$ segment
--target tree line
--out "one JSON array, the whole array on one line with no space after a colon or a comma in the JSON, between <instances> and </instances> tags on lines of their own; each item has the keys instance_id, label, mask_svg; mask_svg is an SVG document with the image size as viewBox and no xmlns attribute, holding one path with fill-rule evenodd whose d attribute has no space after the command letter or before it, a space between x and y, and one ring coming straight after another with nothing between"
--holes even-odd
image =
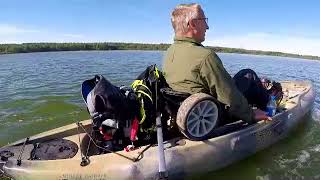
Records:
<instances>
[{"instance_id":1,"label":"tree line","mask_svg":"<svg viewBox=\"0 0 320 180\"><path fill-rule=\"evenodd\" d=\"M297 58L307 59L316 60L320 60L320 58L319 56L305 55L296 54L279 52L275 51L268 51L254 50L250 50L238 48L234 48L216 47L209 47L211 48L216 52L230 53L245 54L261 55L274 56L288 57Z\"/></svg>"},{"instance_id":2,"label":"tree line","mask_svg":"<svg viewBox=\"0 0 320 180\"><path fill-rule=\"evenodd\" d=\"M24 43L20 44L0 44L0 54L20 53L39 52L62 51L69 51L90 50L163 50L167 49L169 45L167 44L150 44L130 43Z\"/></svg>"},{"instance_id":3,"label":"tree line","mask_svg":"<svg viewBox=\"0 0 320 180\"><path fill-rule=\"evenodd\" d=\"M106 42L101 43L33 43L11 44L0 44L0 54L24 53L35 52L40 52L61 51L70 51L93 50L166 50L170 44L155 44L133 43L122 43ZM249 54L262 55L276 56L289 57L300 58L316 60L320 60L320 56L303 55L286 53L270 51L250 50L242 49L238 48L216 47L208 47L216 51L214 52L229 53Z\"/></svg>"}]
</instances>

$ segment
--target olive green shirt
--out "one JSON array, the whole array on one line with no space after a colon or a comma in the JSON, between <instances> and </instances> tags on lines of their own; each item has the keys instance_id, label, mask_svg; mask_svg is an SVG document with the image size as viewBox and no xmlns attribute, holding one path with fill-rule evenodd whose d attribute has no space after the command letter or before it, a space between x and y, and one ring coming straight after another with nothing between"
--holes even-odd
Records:
<instances>
[{"instance_id":1,"label":"olive green shirt","mask_svg":"<svg viewBox=\"0 0 320 180\"><path fill-rule=\"evenodd\" d=\"M202 46L202 45L191 38L178 38L176 37L173 44L168 49L164 58L163 69L166 79L170 87L176 91L187 92L192 94L201 92L209 94L217 98L217 100L229 107L229 113L234 117L249 122L253 122L253 112L246 99L237 88L232 78L225 69L219 57L211 50Z\"/></svg>"}]
</instances>

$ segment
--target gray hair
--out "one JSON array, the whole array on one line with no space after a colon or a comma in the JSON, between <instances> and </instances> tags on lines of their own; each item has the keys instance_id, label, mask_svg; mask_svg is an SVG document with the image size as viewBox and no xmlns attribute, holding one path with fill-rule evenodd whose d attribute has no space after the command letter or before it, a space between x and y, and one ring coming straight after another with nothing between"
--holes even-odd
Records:
<instances>
[{"instance_id":1,"label":"gray hair","mask_svg":"<svg viewBox=\"0 0 320 180\"><path fill-rule=\"evenodd\" d=\"M193 3L191 4L181 4L176 7L173 11L171 17L171 22L175 33L186 33L188 30L188 22L192 19L197 18L201 9L201 7L199 4Z\"/></svg>"}]
</instances>

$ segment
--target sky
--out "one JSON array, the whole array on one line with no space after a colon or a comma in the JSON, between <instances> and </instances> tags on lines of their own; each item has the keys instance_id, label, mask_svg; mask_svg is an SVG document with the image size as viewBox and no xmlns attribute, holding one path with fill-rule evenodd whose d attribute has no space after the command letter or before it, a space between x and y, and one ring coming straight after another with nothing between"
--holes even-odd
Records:
<instances>
[{"instance_id":1,"label":"sky","mask_svg":"<svg viewBox=\"0 0 320 180\"><path fill-rule=\"evenodd\" d=\"M277 51L307 55L320 56L320 1L314 0L217 0L202 0L198 1L178 0L27 0L0 0L0 43L51 42L126 42L149 43L172 43L174 35L170 20L171 12L177 4L194 2L200 4L209 20L209 28L204 45L261 50Z\"/></svg>"}]
</instances>

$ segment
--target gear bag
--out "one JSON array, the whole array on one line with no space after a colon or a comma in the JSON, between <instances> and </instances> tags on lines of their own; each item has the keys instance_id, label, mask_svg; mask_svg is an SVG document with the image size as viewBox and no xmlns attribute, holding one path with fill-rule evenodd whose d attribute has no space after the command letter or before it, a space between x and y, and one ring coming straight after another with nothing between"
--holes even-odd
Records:
<instances>
[{"instance_id":1,"label":"gear bag","mask_svg":"<svg viewBox=\"0 0 320 180\"><path fill-rule=\"evenodd\" d=\"M157 111L162 112L164 107L163 103L163 99L160 92L160 89L169 87L161 71L159 71L155 64L147 67L146 70L141 73L131 85L137 97L140 104L139 120L140 128L140 132L146 132L155 131L155 122L156 116Z\"/></svg>"},{"instance_id":2,"label":"gear bag","mask_svg":"<svg viewBox=\"0 0 320 180\"><path fill-rule=\"evenodd\" d=\"M137 111L139 107L139 103L133 91L129 88L118 87L112 84L106 79L101 75L96 75L93 79L87 80L83 82L82 87L82 95L93 121L93 127L99 128L103 126L106 126L110 128L118 129L121 127L128 126L134 118L137 114ZM125 122L129 120L130 122Z\"/></svg>"}]
</instances>

